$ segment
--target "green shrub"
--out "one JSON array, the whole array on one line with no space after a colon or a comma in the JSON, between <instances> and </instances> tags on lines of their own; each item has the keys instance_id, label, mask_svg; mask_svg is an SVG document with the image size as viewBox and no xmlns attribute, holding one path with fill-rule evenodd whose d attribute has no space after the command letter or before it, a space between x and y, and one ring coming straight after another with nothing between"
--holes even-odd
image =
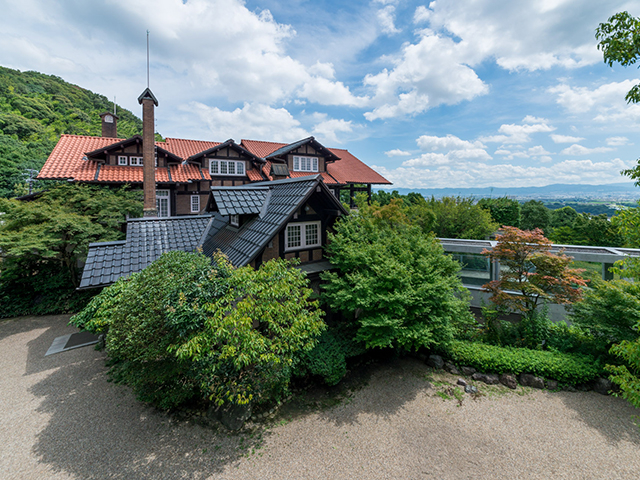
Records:
<instances>
[{"instance_id":1,"label":"green shrub","mask_svg":"<svg viewBox=\"0 0 640 480\"><path fill-rule=\"evenodd\" d=\"M308 374L320 376L326 384L332 386L337 384L345 376L347 368L347 359L356 356L363 354L366 350L364 345L355 341L355 332L347 333L344 328L334 327L324 332L319 338L318 344L311 350L302 355L296 369L296 376L303 376Z\"/></svg>"},{"instance_id":2,"label":"green shrub","mask_svg":"<svg viewBox=\"0 0 640 480\"><path fill-rule=\"evenodd\" d=\"M601 370L592 357L566 353L532 350L522 348L502 347L473 342L453 341L443 352L457 364L471 366L483 372L491 372L499 374L510 373L517 375L521 373L529 373L571 384L576 384L590 381L599 375Z\"/></svg>"},{"instance_id":3,"label":"green shrub","mask_svg":"<svg viewBox=\"0 0 640 480\"><path fill-rule=\"evenodd\" d=\"M607 351L611 345L626 340L630 341L638 338L638 331L634 328L640 321L640 284L621 280L612 280L607 282L601 281L594 284L594 288L586 290L582 301L574 304L570 316L572 323L591 333L595 339L600 342L600 350Z\"/></svg>"}]
</instances>

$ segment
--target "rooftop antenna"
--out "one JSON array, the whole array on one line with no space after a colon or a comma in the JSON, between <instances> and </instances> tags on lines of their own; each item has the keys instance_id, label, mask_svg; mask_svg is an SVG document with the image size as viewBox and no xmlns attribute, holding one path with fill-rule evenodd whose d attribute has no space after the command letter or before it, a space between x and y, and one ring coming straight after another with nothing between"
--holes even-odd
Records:
<instances>
[{"instance_id":1,"label":"rooftop antenna","mask_svg":"<svg viewBox=\"0 0 640 480\"><path fill-rule=\"evenodd\" d=\"M149 88L149 30L147 30L147 72L147 88Z\"/></svg>"},{"instance_id":2,"label":"rooftop antenna","mask_svg":"<svg viewBox=\"0 0 640 480\"><path fill-rule=\"evenodd\" d=\"M113 112L115 116L116 114L116 96L114 95L113 108Z\"/></svg>"}]
</instances>

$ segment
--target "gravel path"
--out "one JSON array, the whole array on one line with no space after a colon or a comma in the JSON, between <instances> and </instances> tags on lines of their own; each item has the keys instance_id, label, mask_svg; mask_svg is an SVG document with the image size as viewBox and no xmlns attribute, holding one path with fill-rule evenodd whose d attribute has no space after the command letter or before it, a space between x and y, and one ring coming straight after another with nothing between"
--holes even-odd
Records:
<instances>
[{"instance_id":1,"label":"gravel path","mask_svg":"<svg viewBox=\"0 0 640 480\"><path fill-rule=\"evenodd\" d=\"M208 428L193 420L177 420L137 403L127 388L106 382L103 354L90 347L43 357L54 338L75 331L66 325L68 315L0 320L0 476L4 479L147 479L177 478L264 479L431 479L501 478L638 479L640 470L640 430L632 421L640 412L622 400L591 393L555 393L519 390L516 394L501 387L480 387L487 394L475 401L466 395L460 407L455 399L443 399L435 393L448 387L440 382L456 380L449 376L434 376L419 362L409 359L375 368L366 385L336 407L303 411L280 419L274 426L258 426L242 434L230 434L222 429Z\"/></svg>"}]
</instances>

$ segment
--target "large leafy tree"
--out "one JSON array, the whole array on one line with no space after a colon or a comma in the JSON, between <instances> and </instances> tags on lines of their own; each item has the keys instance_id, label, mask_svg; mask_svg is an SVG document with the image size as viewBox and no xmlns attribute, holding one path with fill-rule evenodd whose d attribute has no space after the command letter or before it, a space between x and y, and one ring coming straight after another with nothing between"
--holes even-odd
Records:
<instances>
[{"instance_id":1,"label":"large leafy tree","mask_svg":"<svg viewBox=\"0 0 640 480\"><path fill-rule=\"evenodd\" d=\"M497 260L505 268L501 269L500 279L489 282L483 286L491 295L490 299L494 304L528 316L534 314L541 300L562 304L570 304L579 300L583 294L579 286L586 286L586 281L580 277L582 270L569 268L572 258L560 253L551 253L551 242L545 237L540 229L524 231L514 227L505 227L503 235L497 235L497 246L483 252L493 260Z\"/></svg>"},{"instance_id":2,"label":"large leafy tree","mask_svg":"<svg viewBox=\"0 0 640 480\"><path fill-rule=\"evenodd\" d=\"M140 216L142 204L139 191L131 191L125 188L115 189L98 186L71 184L62 184L44 192L33 201L24 201L0 199L1 222L0 227L0 248L4 257L0 265L0 294L3 298L1 316L30 313L30 305L35 301L42 303L41 296L50 297L55 304L55 298L70 294L79 282L78 264L85 257L90 242L119 240L124 237L123 225L126 221L126 215Z\"/></svg>"},{"instance_id":3,"label":"large leafy tree","mask_svg":"<svg viewBox=\"0 0 640 480\"><path fill-rule=\"evenodd\" d=\"M500 198L483 198L478 201L478 206L490 212L491 216L496 223L501 226L509 226L520 227L521 217L521 204L516 200L505 196Z\"/></svg>"},{"instance_id":4,"label":"large leafy tree","mask_svg":"<svg viewBox=\"0 0 640 480\"><path fill-rule=\"evenodd\" d=\"M313 300L306 275L289 263L279 259L266 262L257 271L250 267L235 268L219 253L212 259L200 254L170 251L144 270L106 289L72 320L78 326L97 333L107 333L106 349L111 365L110 375L117 381L131 386L139 399L164 408L174 408L189 400L220 405L258 403L273 400L287 390L293 364L302 353L314 347L318 337L325 327L317 301Z\"/></svg>"},{"instance_id":5,"label":"large leafy tree","mask_svg":"<svg viewBox=\"0 0 640 480\"><path fill-rule=\"evenodd\" d=\"M546 232L549 228L551 221L551 213L541 200L529 200L522 205L521 214L521 220L520 227L524 230L530 230L539 229Z\"/></svg>"},{"instance_id":6,"label":"large leafy tree","mask_svg":"<svg viewBox=\"0 0 640 480\"><path fill-rule=\"evenodd\" d=\"M394 201L385 207L368 206L361 201L358 211L337 221L335 234L331 235L327 251L336 270L322 275L326 283L324 297L331 308L342 312L357 326L356 337L369 348L395 347L406 350L414 350L422 346L447 344L454 336L458 327L471 321L465 290L458 276L459 264L444 253L439 243L433 236L424 234L421 228L411 224L408 218Z\"/></svg>"},{"instance_id":7,"label":"large leafy tree","mask_svg":"<svg viewBox=\"0 0 640 480\"><path fill-rule=\"evenodd\" d=\"M608 20L597 27L595 37L599 40L598 49L602 50L604 62L612 67L615 62L626 67L637 63L640 58L640 18L634 17L624 10L611 16ZM627 103L640 103L640 83L633 86L625 96ZM625 169L621 173L635 180L636 186L640 186L640 165L630 169Z\"/></svg>"},{"instance_id":8,"label":"large leafy tree","mask_svg":"<svg viewBox=\"0 0 640 480\"><path fill-rule=\"evenodd\" d=\"M427 207L435 214L435 222L433 227L433 231L437 237L446 238L479 239L483 239L497 230L498 225L492 218L490 213L476 204L471 198L455 197L444 197L440 199L436 199L432 197L427 203Z\"/></svg>"}]
</instances>

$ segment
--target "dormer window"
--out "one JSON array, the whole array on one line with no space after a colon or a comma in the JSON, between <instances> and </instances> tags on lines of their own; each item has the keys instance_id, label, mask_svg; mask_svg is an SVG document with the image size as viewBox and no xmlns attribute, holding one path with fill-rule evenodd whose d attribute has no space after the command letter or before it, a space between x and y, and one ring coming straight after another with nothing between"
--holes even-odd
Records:
<instances>
[{"instance_id":1,"label":"dormer window","mask_svg":"<svg viewBox=\"0 0 640 480\"><path fill-rule=\"evenodd\" d=\"M209 166L209 170L211 175L220 175L243 176L245 175L245 165L243 161L221 160L210 160Z\"/></svg>"},{"instance_id":2,"label":"dormer window","mask_svg":"<svg viewBox=\"0 0 640 480\"><path fill-rule=\"evenodd\" d=\"M239 227L240 221L239 215L237 214L232 214L234 215L230 215L230 225L235 227Z\"/></svg>"},{"instance_id":3,"label":"dormer window","mask_svg":"<svg viewBox=\"0 0 640 480\"><path fill-rule=\"evenodd\" d=\"M293 170L303 172L318 172L318 157L309 157L293 156Z\"/></svg>"},{"instance_id":4,"label":"dormer window","mask_svg":"<svg viewBox=\"0 0 640 480\"><path fill-rule=\"evenodd\" d=\"M122 166L124 165L128 165L128 157L126 156L118 156L118 165Z\"/></svg>"},{"instance_id":5,"label":"dormer window","mask_svg":"<svg viewBox=\"0 0 640 480\"><path fill-rule=\"evenodd\" d=\"M132 156L131 158L130 156L130 165L135 166L142 166L143 164L143 157L137 157Z\"/></svg>"},{"instance_id":6,"label":"dormer window","mask_svg":"<svg viewBox=\"0 0 640 480\"><path fill-rule=\"evenodd\" d=\"M143 157L139 156L133 156L129 157L125 155L121 155L119 156L118 157L118 165L123 166L129 165L134 166L142 166L143 164Z\"/></svg>"}]
</instances>

